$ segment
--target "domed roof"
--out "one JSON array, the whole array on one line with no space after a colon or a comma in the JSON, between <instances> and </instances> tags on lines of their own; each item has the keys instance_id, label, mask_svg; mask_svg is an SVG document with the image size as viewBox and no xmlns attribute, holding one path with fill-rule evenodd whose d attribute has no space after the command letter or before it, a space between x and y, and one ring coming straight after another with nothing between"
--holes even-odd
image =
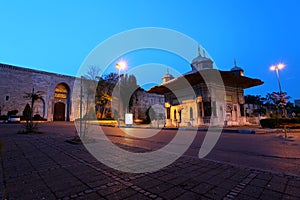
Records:
<instances>
[{"instance_id":1,"label":"domed roof","mask_svg":"<svg viewBox=\"0 0 300 200\"><path fill-rule=\"evenodd\" d=\"M240 67L236 66L232 68L231 71L245 71Z\"/></svg>"},{"instance_id":2,"label":"domed roof","mask_svg":"<svg viewBox=\"0 0 300 200\"><path fill-rule=\"evenodd\" d=\"M203 57L200 55L198 56L192 60L192 63L197 63L205 61L211 61L211 59L204 57Z\"/></svg>"},{"instance_id":3,"label":"domed roof","mask_svg":"<svg viewBox=\"0 0 300 200\"><path fill-rule=\"evenodd\" d=\"M192 60L192 62L193 64L203 62L208 62L206 61L212 62L212 61L211 59L206 57L206 54L204 48L203 51L203 56L201 55L200 50L200 46L198 46L198 56Z\"/></svg>"},{"instance_id":4,"label":"domed roof","mask_svg":"<svg viewBox=\"0 0 300 200\"><path fill-rule=\"evenodd\" d=\"M242 68L237 66L236 61L235 59L234 62L234 67L230 70L233 71L244 71Z\"/></svg>"},{"instance_id":5,"label":"domed roof","mask_svg":"<svg viewBox=\"0 0 300 200\"><path fill-rule=\"evenodd\" d=\"M167 67L167 72L162 78L163 83L167 82L175 78L174 77L174 76L169 73L169 69Z\"/></svg>"},{"instance_id":6,"label":"domed roof","mask_svg":"<svg viewBox=\"0 0 300 200\"><path fill-rule=\"evenodd\" d=\"M169 68L167 68L167 72L166 73L162 78L174 78L169 72Z\"/></svg>"},{"instance_id":7,"label":"domed roof","mask_svg":"<svg viewBox=\"0 0 300 200\"><path fill-rule=\"evenodd\" d=\"M174 78L171 74L167 72L163 77L164 78L170 78L168 77L173 78Z\"/></svg>"}]
</instances>

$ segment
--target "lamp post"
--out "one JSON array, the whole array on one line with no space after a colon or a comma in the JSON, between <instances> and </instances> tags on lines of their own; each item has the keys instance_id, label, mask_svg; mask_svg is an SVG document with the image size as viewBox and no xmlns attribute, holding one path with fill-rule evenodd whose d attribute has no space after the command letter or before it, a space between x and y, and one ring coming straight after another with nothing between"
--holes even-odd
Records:
<instances>
[{"instance_id":1,"label":"lamp post","mask_svg":"<svg viewBox=\"0 0 300 200\"><path fill-rule=\"evenodd\" d=\"M31 99L31 107L30 120L31 126L33 123L32 124L33 117L33 107L35 99L34 98L35 93L34 92L34 88L32 88Z\"/></svg>"},{"instance_id":2,"label":"lamp post","mask_svg":"<svg viewBox=\"0 0 300 200\"><path fill-rule=\"evenodd\" d=\"M279 70L283 69L286 66L282 63L280 63L276 65L272 65L270 68L271 71L275 71L276 72L277 82L278 80L279 89L280 95L279 93L279 98L282 99L282 90L280 82L279 74ZM282 115L285 115L285 110L283 105ZM277 117L277 109L276 112L276 124L278 123L277 120L278 120Z\"/></svg>"},{"instance_id":3,"label":"lamp post","mask_svg":"<svg viewBox=\"0 0 300 200\"><path fill-rule=\"evenodd\" d=\"M277 72L276 73L278 83L279 87L280 94L282 94L282 90L280 82L279 74L279 70L283 69L285 66L283 63L279 63L278 65L272 65L270 68L270 70Z\"/></svg>"},{"instance_id":4,"label":"lamp post","mask_svg":"<svg viewBox=\"0 0 300 200\"><path fill-rule=\"evenodd\" d=\"M101 118L100 113L100 99L101 95L99 93L99 88L98 90L99 85L99 81L100 82L102 78L99 76L95 76L95 79L99 80L98 81L96 87L96 107L97 105L96 110L96 116L97 120Z\"/></svg>"},{"instance_id":5,"label":"lamp post","mask_svg":"<svg viewBox=\"0 0 300 200\"><path fill-rule=\"evenodd\" d=\"M116 68L118 69L118 86L119 84L118 88L119 90L118 94L119 92L118 96L119 94L118 105L118 127L120 127L120 103L121 99L120 84L121 84L120 81L121 80L120 77L120 71L126 68L126 63L123 61L120 62L116 64Z\"/></svg>"},{"instance_id":6,"label":"lamp post","mask_svg":"<svg viewBox=\"0 0 300 200\"><path fill-rule=\"evenodd\" d=\"M82 107L83 101L82 103L83 99L83 76L81 76L80 81L80 127L79 136L82 137Z\"/></svg>"}]
</instances>

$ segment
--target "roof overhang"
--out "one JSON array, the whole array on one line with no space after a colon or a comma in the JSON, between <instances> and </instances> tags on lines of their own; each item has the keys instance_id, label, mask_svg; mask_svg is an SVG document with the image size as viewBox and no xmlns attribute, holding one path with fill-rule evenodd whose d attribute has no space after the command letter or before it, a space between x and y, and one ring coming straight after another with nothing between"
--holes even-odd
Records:
<instances>
[{"instance_id":1,"label":"roof overhang","mask_svg":"<svg viewBox=\"0 0 300 200\"><path fill-rule=\"evenodd\" d=\"M187 73L182 76L178 77L158 86L151 87L148 92L152 93L163 94L178 89L183 89L189 86L189 85L193 86L197 84L202 83L224 84L225 88L227 87L240 88L244 89L249 88L256 86L262 85L264 83L260 79L256 79L237 75L230 71L222 71L214 69L207 69L209 70L198 71L194 71ZM219 79L221 75L222 80Z\"/></svg>"}]
</instances>

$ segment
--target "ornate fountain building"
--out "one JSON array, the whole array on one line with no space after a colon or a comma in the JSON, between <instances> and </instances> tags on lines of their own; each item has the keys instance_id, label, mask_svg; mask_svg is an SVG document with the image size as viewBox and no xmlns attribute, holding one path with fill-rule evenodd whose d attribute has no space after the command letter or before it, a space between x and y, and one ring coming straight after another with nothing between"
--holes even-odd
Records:
<instances>
[{"instance_id":1,"label":"ornate fountain building","mask_svg":"<svg viewBox=\"0 0 300 200\"><path fill-rule=\"evenodd\" d=\"M234 67L229 71L222 71L213 68L213 61L209 58L205 57L205 52L203 56L199 52L198 57L194 58L191 64L191 71L188 72L179 77L175 78L168 72L162 79L162 84L151 88L148 92L165 95L165 105L166 127L196 127L204 125L214 125L218 126L229 125L244 125L246 122L244 94L244 89L264 84L261 80L251 78L244 76L244 70L236 65L236 61L234 61ZM213 78L219 76L222 81L220 81ZM192 91L188 89L192 87Z\"/></svg>"}]
</instances>

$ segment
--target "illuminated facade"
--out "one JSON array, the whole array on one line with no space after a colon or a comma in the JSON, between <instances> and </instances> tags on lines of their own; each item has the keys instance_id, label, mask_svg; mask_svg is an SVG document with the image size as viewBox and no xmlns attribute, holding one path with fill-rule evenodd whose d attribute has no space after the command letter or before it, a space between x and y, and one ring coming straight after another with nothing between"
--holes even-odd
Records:
<instances>
[{"instance_id":1,"label":"illuminated facade","mask_svg":"<svg viewBox=\"0 0 300 200\"><path fill-rule=\"evenodd\" d=\"M17 115L21 116L24 109L27 103L31 106L30 99L24 99L25 93L31 93L33 88L35 92L42 92L42 100L35 101L33 109L33 115L39 115L45 118L49 121L72 121L79 116L74 116L74 109L79 107L79 101L72 102L71 95L75 95L79 96L76 91L72 91L75 77L63 75L41 71L4 64L0 64L0 105L1 115L6 115L8 111L15 110L19 110Z\"/></svg>"},{"instance_id":2,"label":"illuminated facade","mask_svg":"<svg viewBox=\"0 0 300 200\"><path fill-rule=\"evenodd\" d=\"M168 78L172 76L168 72L163 78L163 84L153 87L147 92L160 94L164 94L165 98L165 106L166 126L169 127L196 127L204 125L214 125L218 126L229 125L242 125L246 124L246 117L244 105L244 89L263 84L262 80L254 79L244 76L244 70L236 65L236 60L234 63L234 67L229 71L221 71L213 68L213 61L209 58L200 55L193 60L191 66L191 71L176 78ZM215 76L220 76L222 81L216 81ZM164 77L168 77L167 81ZM192 91L188 89L192 87ZM189 84L184 84L185 81Z\"/></svg>"}]
</instances>

